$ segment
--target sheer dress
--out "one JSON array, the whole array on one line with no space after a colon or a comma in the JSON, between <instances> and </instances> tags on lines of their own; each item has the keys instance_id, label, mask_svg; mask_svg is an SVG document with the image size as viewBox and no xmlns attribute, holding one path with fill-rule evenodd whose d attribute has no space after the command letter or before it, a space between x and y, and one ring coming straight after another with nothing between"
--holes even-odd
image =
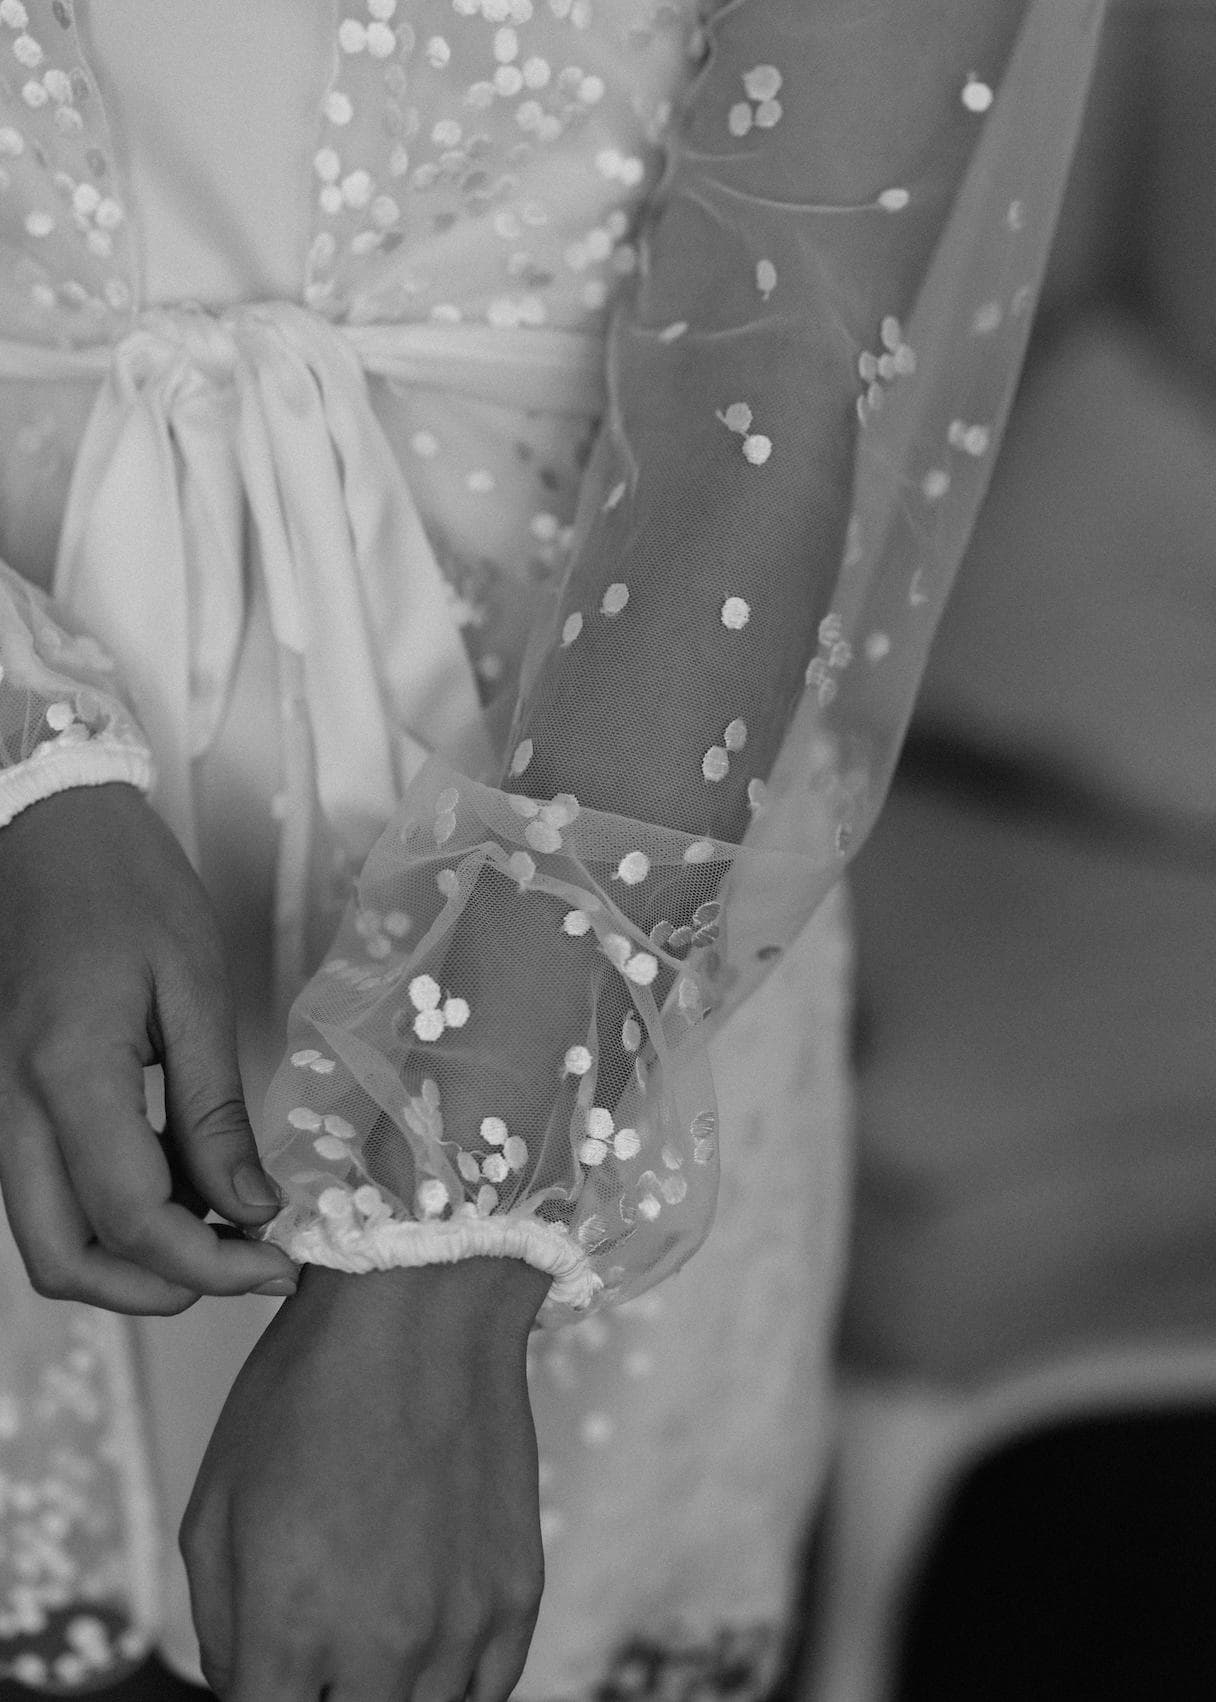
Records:
<instances>
[{"instance_id":1,"label":"sheer dress","mask_svg":"<svg viewBox=\"0 0 1216 1702\"><path fill-rule=\"evenodd\" d=\"M774 1436L822 1371L817 1347L796 1347L800 1306L827 1318L842 1197L794 1123L844 1120L839 1024L848 991L839 877L879 810L932 635L985 489L1018 373L1101 25L1101 0L433 0L235 11L209 60L184 17L121 23L113 7L0 1L0 405L7 430L0 517L0 822L62 787L122 780L146 789L208 881L223 887L240 823L261 860L274 935L236 967L258 1043L259 1143L285 1203L266 1233L296 1258L356 1271L486 1253L524 1258L553 1274L535 1357L553 1415L550 1593L522 1696L581 1694L636 1635L691 1649L712 1684L714 1635L758 1635L748 1667L762 1686L780 1649L795 1527L818 1469L805 1416L775 1455L758 1443L737 1357L703 1400L712 1344L752 1334ZM54 1661L26 1650L26 1679L77 1682L157 1633L156 1491L140 1420L170 1320L142 1320L143 1363L111 1314L10 1301L2 1435L24 1471L24 1537L0 1553L17 1641L83 1593L100 1611ZM696 1495L654 1456L671 1416L730 1437L732 1467L703 1456ZM106 1430L38 1479L23 1395L51 1367L46 1423ZM219 210L164 289L150 290L147 261L157 224L205 206ZM269 236L259 250L222 159L266 147ZM669 1383L648 1385L635 1329L671 1290ZM739 1531L772 1547L751 1571L714 1552L732 1495ZM785 1128L734 1151L766 1086ZM574 1466L613 1437L618 1465ZM619 1585L624 1547L653 1556ZM236 137L204 126L228 99ZM190 112L186 72L214 91Z\"/></svg>"}]
</instances>

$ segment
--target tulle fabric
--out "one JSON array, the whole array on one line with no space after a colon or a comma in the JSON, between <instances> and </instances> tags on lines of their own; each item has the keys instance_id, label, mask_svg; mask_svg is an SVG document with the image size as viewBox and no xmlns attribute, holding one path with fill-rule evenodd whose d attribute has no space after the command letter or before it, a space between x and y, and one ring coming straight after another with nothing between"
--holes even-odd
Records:
<instances>
[{"instance_id":1,"label":"tulle fabric","mask_svg":"<svg viewBox=\"0 0 1216 1702\"><path fill-rule=\"evenodd\" d=\"M287 1202L265 1233L297 1257L355 1270L494 1251L528 1258L556 1275L543 1315L551 1323L643 1292L695 1252L714 1218L719 1130L704 1042L779 958L864 838L882 802L936 622L983 496L1013 393L1091 72L1103 8L1099 0L909 0L880 8L861 0L728 0L704 20L700 67L669 127L666 172L646 206L637 275L617 295L608 342L608 410L582 486L568 569L533 639L496 787L460 774L438 755L418 774L366 863L334 946L291 1010L287 1055L268 1096L263 1155Z\"/></svg>"},{"instance_id":2,"label":"tulle fabric","mask_svg":"<svg viewBox=\"0 0 1216 1702\"><path fill-rule=\"evenodd\" d=\"M146 789L151 781L151 755L108 654L88 633L70 631L46 596L0 562L0 827L33 801L75 785L122 781Z\"/></svg>"}]
</instances>

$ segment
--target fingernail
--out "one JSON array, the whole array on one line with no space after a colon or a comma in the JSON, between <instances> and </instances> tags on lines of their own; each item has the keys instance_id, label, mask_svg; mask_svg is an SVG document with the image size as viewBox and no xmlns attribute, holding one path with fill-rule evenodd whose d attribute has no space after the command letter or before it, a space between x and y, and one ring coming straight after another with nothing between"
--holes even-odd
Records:
<instances>
[{"instance_id":1,"label":"fingernail","mask_svg":"<svg viewBox=\"0 0 1216 1702\"><path fill-rule=\"evenodd\" d=\"M261 1170L251 1162L245 1161L238 1166L232 1175L232 1185L239 1198L247 1204L258 1207L279 1206L281 1202L277 1190Z\"/></svg>"},{"instance_id":2,"label":"fingernail","mask_svg":"<svg viewBox=\"0 0 1216 1702\"><path fill-rule=\"evenodd\" d=\"M278 1278L251 1291L255 1293L270 1296L291 1296L297 1292L297 1283L289 1278Z\"/></svg>"}]
</instances>

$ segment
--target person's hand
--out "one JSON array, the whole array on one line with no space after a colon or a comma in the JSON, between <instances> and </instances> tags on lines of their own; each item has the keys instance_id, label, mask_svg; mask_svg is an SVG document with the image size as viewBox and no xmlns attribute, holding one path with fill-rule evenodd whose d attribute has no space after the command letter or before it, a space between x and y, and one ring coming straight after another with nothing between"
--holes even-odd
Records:
<instances>
[{"instance_id":1,"label":"person's hand","mask_svg":"<svg viewBox=\"0 0 1216 1702\"><path fill-rule=\"evenodd\" d=\"M136 789L115 784L70 789L28 807L0 831L0 1189L14 1239L36 1292L127 1313L174 1315L205 1294L234 1295L297 1276L296 1268L281 1250L204 1224L209 1208L239 1227L263 1224L279 1208L275 1187L263 1173L245 1108L236 1054L233 1009L218 919L181 846ZM143 1069L158 1061L165 1072L167 1125L160 1137L146 1118Z\"/></svg>"},{"instance_id":2,"label":"person's hand","mask_svg":"<svg viewBox=\"0 0 1216 1702\"><path fill-rule=\"evenodd\" d=\"M509 1258L472 1258L462 1263L352 1275L306 1265L298 1296L281 1307L233 1384L200 1469L180 1533L205 1678L225 1702L391 1702L505 1702L523 1670L543 1587L536 1444L525 1371L526 1336L551 1279Z\"/></svg>"}]
</instances>

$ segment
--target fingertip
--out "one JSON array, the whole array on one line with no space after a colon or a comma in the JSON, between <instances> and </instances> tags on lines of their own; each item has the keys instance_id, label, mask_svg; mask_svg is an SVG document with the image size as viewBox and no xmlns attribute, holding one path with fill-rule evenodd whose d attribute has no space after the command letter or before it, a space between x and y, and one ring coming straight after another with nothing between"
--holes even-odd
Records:
<instances>
[{"instance_id":1,"label":"fingertip","mask_svg":"<svg viewBox=\"0 0 1216 1702\"><path fill-rule=\"evenodd\" d=\"M230 1220L248 1224L266 1224L282 1209L277 1202L263 1205L253 1205L241 1199L233 1193L225 1214Z\"/></svg>"},{"instance_id":2,"label":"fingertip","mask_svg":"<svg viewBox=\"0 0 1216 1702\"><path fill-rule=\"evenodd\" d=\"M231 1189L233 1197L243 1213L251 1213L260 1218L267 1218L281 1210L282 1199L276 1186L258 1164L245 1160L237 1166L231 1177Z\"/></svg>"}]
</instances>

